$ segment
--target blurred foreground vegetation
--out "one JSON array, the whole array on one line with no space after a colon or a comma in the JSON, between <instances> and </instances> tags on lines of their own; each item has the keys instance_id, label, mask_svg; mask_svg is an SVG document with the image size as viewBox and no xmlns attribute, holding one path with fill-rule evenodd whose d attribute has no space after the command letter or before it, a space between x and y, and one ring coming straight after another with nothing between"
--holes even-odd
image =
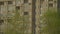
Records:
<instances>
[{"instance_id":1,"label":"blurred foreground vegetation","mask_svg":"<svg viewBox=\"0 0 60 34\"><path fill-rule=\"evenodd\" d=\"M6 29L5 32L7 34L29 34L28 31L29 25L28 27L29 22L28 24L29 20L27 19L30 17L26 16L22 16L24 17L20 16L19 17L19 12L17 11L13 17L15 17L7 20L8 22L8 24L12 25ZM59 12L57 12L54 10L49 10L45 13L44 18L46 18L46 21L45 21L47 25L44 29L44 31L45 33L43 34L60 34L60 17L58 13ZM25 17L26 17L26 18L25 19ZM28 20L28 21L27 22L27 20Z\"/></svg>"},{"instance_id":2,"label":"blurred foreground vegetation","mask_svg":"<svg viewBox=\"0 0 60 34\"><path fill-rule=\"evenodd\" d=\"M59 12L57 12L54 10L48 10L44 16L46 19L46 23L47 25L44 29L44 30L46 33L47 34L60 34L60 17L58 13Z\"/></svg>"},{"instance_id":3,"label":"blurred foreground vegetation","mask_svg":"<svg viewBox=\"0 0 60 34\"><path fill-rule=\"evenodd\" d=\"M20 16L19 12L17 11L16 11L14 16L10 19L7 18L7 22L8 20L7 25L8 25L5 31L5 34L28 34L28 23L29 19L28 21L28 16L24 17L26 16Z\"/></svg>"}]
</instances>

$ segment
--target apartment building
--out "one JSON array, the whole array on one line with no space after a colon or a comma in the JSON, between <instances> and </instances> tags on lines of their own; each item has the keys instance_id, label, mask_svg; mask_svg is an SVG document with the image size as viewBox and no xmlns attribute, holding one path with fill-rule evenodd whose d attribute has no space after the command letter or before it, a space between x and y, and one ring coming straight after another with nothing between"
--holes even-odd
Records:
<instances>
[{"instance_id":1,"label":"apartment building","mask_svg":"<svg viewBox=\"0 0 60 34\"><path fill-rule=\"evenodd\" d=\"M46 34L43 29L47 24L45 22L45 18L41 17L45 14L43 13L46 13L46 11L51 10L56 10L57 12L57 0L36 0L36 23L35 21L36 25L36 34Z\"/></svg>"},{"instance_id":2,"label":"apartment building","mask_svg":"<svg viewBox=\"0 0 60 34\"><path fill-rule=\"evenodd\" d=\"M26 27L23 27L23 29L25 29L25 31L23 32L24 34L31 34L32 33L32 34L40 34L42 30L43 26L45 26L45 25L43 25L44 23L43 20L40 20L45 18L41 18L43 14L44 15L45 12L46 12L48 9L51 9L51 10L54 9L54 10L57 10L57 0L0 0L0 21L2 25L6 23L6 25L3 26L7 26L7 25L9 23L7 20L10 20L18 11L20 19L24 19L20 21L20 20L18 20L20 24L21 23L22 24L22 27L23 25ZM17 19L18 19L18 16ZM28 25L26 26L26 25ZM3 22L4 22L4 23ZM3 24L2 23L3 23ZM23 23L23 24L22 23ZM10 25L9 25L10 26ZM22 31L22 30L21 30ZM21 32L20 32L21 33ZM43 34L43 33L42 34Z\"/></svg>"},{"instance_id":3,"label":"apartment building","mask_svg":"<svg viewBox=\"0 0 60 34\"><path fill-rule=\"evenodd\" d=\"M25 28L26 31L23 33L28 34L29 33L31 34L31 31L30 30L31 30L31 24L32 22L31 22L31 16L33 15L31 13L32 13L32 0L0 0L0 18L4 21L4 25L6 23L6 25L5 26L7 26L8 27L8 25L7 25L9 22L6 21L9 20L16 14L17 11L19 13L19 16L22 17L20 19L22 19L20 22L21 22L22 26L24 30L23 24L24 24ZM18 18L17 18L18 19ZM24 22L24 23L23 22ZM22 24L23 23L23 24ZM10 25L9 26L10 26ZM27 25L27 26L26 25ZM28 27L28 28L27 27ZM27 28L27 29L26 28ZM21 33L22 33L22 32Z\"/></svg>"}]
</instances>

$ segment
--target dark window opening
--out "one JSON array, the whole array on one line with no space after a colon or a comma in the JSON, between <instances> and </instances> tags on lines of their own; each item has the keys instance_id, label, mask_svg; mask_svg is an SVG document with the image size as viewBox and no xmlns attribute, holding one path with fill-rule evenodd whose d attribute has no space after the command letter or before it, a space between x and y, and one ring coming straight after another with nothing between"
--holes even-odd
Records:
<instances>
[{"instance_id":1,"label":"dark window opening","mask_svg":"<svg viewBox=\"0 0 60 34\"><path fill-rule=\"evenodd\" d=\"M9 10L8 12L10 12Z\"/></svg>"},{"instance_id":2,"label":"dark window opening","mask_svg":"<svg viewBox=\"0 0 60 34\"><path fill-rule=\"evenodd\" d=\"M52 1L54 0L50 0L48 1Z\"/></svg>"},{"instance_id":3,"label":"dark window opening","mask_svg":"<svg viewBox=\"0 0 60 34\"><path fill-rule=\"evenodd\" d=\"M28 15L28 12L24 12L24 15Z\"/></svg>"},{"instance_id":4,"label":"dark window opening","mask_svg":"<svg viewBox=\"0 0 60 34\"><path fill-rule=\"evenodd\" d=\"M24 3L28 3L28 0L24 0Z\"/></svg>"},{"instance_id":5,"label":"dark window opening","mask_svg":"<svg viewBox=\"0 0 60 34\"><path fill-rule=\"evenodd\" d=\"M53 2L56 3L56 1Z\"/></svg>"},{"instance_id":6,"label":"dark window opening","mask_svg":"<svg viewBox=\"0 0 60 34\"><path fill-rule=\"evenodd\" d=\"M5 20L0 20L0 26L4 21Z\"/></svg>"},{"instance_id":7,"label":"dark window opening","mask_svg":"<svg viewBox=\"0 0 60 34\"><path fill-rule=\"evenodd\" d=\"M28 4L31 5L31 3Z\"/></svg>"},{"instance_id":8,"label":"dark window opening","mask_svg":"<svg viewBox=\"0 0 60 34\"><path fill-rule=\"evenodd\" d=\"M40 4L44 2L44 0L40 0Z\"/></svg>"},{"instance_id":9,"label":"dark window opening","mask_svg":"<svg viewBox=\"0 0 60 34\"><path fill-rule=\"evenodd\" d=\"M53 3L51 3L50 2L49 7L53 7Z\"/></svg>"},{"instance_id":10,"label":"dark window opening","mask_svg":"<svg viewBox=\"0 0 60 34\"><path fill-rule=\"evenodd\" d=\"M16 6L17 11L19 8L20 10L20 6Z\"/></svg>"},{"instance_id":11,"label":"dark window opening","mask_svg":"<svg viewBox=\"0 0 60 34\"><path fill-rule=\"evenodd\" d=\"M13 4L13 2L12 1L8 1L8 4Z\"/></svg>"},{"instance_id":12,"label":"dark window opening","mask_svg":"<svg viewBox=\"0 0 60 34\"><path fill-rule=\"evenodd\" d=\"M8 22L11 22L11 18L10 20L8 16L8 20L7 18Z\"/></svg>"},{"instance_id":13,"label":"dark window opening","mask_svg":"<svg viewBox=\"0 0 60 34\"><path fill-rule=\"evenodd\" d=\"M41 0L39 1L43 1L45 0Z\"/></svg>"},{"instance_id":14,"label":"dark window opening","mask_svg":"<svg viewBox=\"0 0 60 34\"><path fill-rule=\"evenodd\" d=\"M4 5L4 2L0 2L0 5Z\"/></svg>"}]
</instances>

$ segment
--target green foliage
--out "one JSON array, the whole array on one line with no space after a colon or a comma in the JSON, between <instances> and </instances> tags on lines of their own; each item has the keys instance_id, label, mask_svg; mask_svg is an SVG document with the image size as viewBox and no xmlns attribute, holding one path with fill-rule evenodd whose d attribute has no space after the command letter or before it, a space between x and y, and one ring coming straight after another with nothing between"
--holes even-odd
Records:
<instances>
[{"instance_id":1,"label":"green foliage","mask_svg":"<svg viewBox=\"0 0 60 34\"><path fill-rule=\"evenodd\" d=\"M20 16L19 12L17 11L16 11L14 16L10 19L7 19L9 27L8 25L6 31L5 29L5 34L24 34L24 31L28 29L27 28L28 24L27 26L28 22L27 24L28 18L28 16L24 17L25 16ZM10 24L10 25L9 26L9 24ZM26 20L26 19L27 19L27 20Z\"/></svg>"},{"instance_id":2,"label":"green foliage","mask_svg":"<svg viewBox=\"0 0 60 34\"><path fill-rule=\"evenodd\" d=\"M21 16L20 15L18 10L17 10L12 18L9 19L7 18L8 23L7 21L7 28L5 30L5 34L28 34L28 29L29 25L28 26L29 22L29 16L28 15L24 16L25 15ZM26 33L23 32L27 31Z\"/></svg>"},{"instance_id":3,"label":"green foliage","mask_svg":"<svg viewBox=\"0 0 60 34\"><path fill-rule=\"evenodd\" d=\"M60 17L56 11L52 10L48 10L46 14L44 16L46 19L47 25L45 29L47 30L45 31L49 31L46 33L51 34L60 34Z\"/></svg>"}]
</instances>

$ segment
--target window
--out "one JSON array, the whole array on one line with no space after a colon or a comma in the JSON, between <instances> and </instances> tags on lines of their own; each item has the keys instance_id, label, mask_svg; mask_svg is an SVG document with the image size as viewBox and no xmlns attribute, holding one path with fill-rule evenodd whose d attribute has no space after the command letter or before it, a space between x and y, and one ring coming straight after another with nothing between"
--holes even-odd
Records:
<instances>
[{"instance_id":1,"label":"window","mask_svg":"<svg viewBox=\"0 0 60 34\"><path fill-rule=\"evenodd\" d=\"M49 7L53 7L53 3L49 3Z\"/></svg>"},{"instance_id":2,"label":"window","mask_svg":"<svg viewBox=\"0 0 60 34\"><path fill-rule=\"evenodd\" d=\"M12 1L8 1L8 4L13 4L13 2Z\"/></svg>"},{"instance_id":3,"label":"window","mask_svg":"<svg viewBox=\"0 0 60 34\"><path fill-rule=\"evenodd\" d=\"M28 0L24 0L24 3L28 3Z\"/></svg>"},{"instance_id":4,"label":"window","mask_svg":"<svg viewBox=\"0 0 60 34\"><path fill-rule=\"evenodd\" d=\"M45 2L43 1L45 0L40 0L41 3Z\"/></svg>"},{"instance_id":5,"label":"window","mask_svg":"<svg viewBox=\"0 0 60 34\"><path fill-rule=\"evenodd\" d=\"M19 10L20 8L20 6L16 6L16 9Z\"/></svg>"},{"instance_id":6,"label":"window","mask_svg":"<svg viewBox=\"0 0 60 34\"><path fill-rule=\"evenodd\" d=\"M0 20L0 26L4 21L5 20Z\"/></svg>"},{"instance_id":7,"label":"window","mask_svg":"<svg viewBox=\"0 0 60 34\"><path fill-rule=\"evenodd\" d=\"M4 5L4 2L0 2L0 5Z\"/></svg>"},{"instance_id":8,"label":"window","mask_svg":"<svg viewBox=\"0 0 60 34\"><path fill-rule=\"evenodd\" d=\"M8 22L11 22L11 19L9 19L11 17L8 17L7 21L8 20Z\"/></svg>"},{"instance_id":9,"label":"window","mask_svg":"<svg viewBox=\"0 0 60 34\"><path fill-rule=\"evenodd\" d=\"M39 1L43 1L45 0L41 0Z\"/></svg>"},{"instance_id":10,"label":"window","mask_svg":"<svg viewBox=\"0 0 60 34\"><path fill-rule=\"evenodd\" d=\"M53 2L56 3L56 1Z\"/></svg>"},{"instance_id":11,"label":"window","mask_svg":"<svg viewBox=\"0 0 60 34\"><path fill-rule=\"evenodd\" d=\"M10 12L9 10L8 12Z\"/></svg>"},{"instance_id":12,"label":"window","mask_svg":"<svg viewBox=\"0 0 60 34\"><path fill-rule=\"evenodd\" d=\"M48 1L52 1L54 0L50 0Z\"/></svg>"},{"instance_id":13,"label":"window","mask_svg":"<svg viewBox=\"0 0 60 34\"><path fill-rule=\"evenodd\" d=\"M28 12L24 12L24 15L28 15Z\"/></svg>"},{"instance_id":14,"label":"window","mask_svg":"<svg viewBox=\"0 0 60 34\"><path fill-rule=\"evenodd\" d=\"M31 3L28 4L31 5Z\"/></svg>"}]
</instances>

